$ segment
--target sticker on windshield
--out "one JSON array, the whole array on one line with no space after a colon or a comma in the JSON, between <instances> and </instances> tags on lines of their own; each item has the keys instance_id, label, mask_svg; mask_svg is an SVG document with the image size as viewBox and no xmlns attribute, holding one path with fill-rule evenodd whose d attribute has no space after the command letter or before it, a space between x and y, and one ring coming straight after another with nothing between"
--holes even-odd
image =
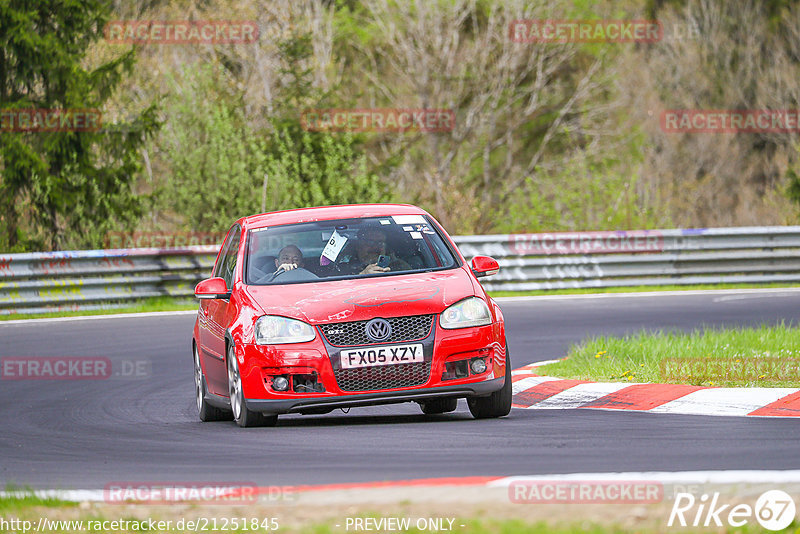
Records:
<instances>
[{"instance_id":1,"label":"sticker on windshield","mask_svg":"<svg viewBox=\"0 0 800 534\"><path fill-rule=\"evenodd\" d=\"M422 239L422 235L420 232L412 231L411 233L410 231L410 236L414 239Z\"/></svg>"},{"instance_id":2,"label":"sticker on windshield","mask_svg":"<svg viewBox=\"0 0 800 534\"><path fill-rule=\"evenodd\" d=\"M381 219L380 222L381 225L390 225L391 223L391 221L389 220Z\"/></svg>"},{"instance_id":3,"label":"sticker on windshield","mask_svg":"<svg viewBox=\"0 0 800 534\"><path fill-rule=\"evenodd\" d=\"M335 261L346 243L348 238L339 234L335 229L322 252L320 259L320 265L327 265Z\"/></svg>"},{"instance_id":4,"label":"sticker on windshield","mask_svg":"<svg viewBox=\"0 0 800 534\"><path fill-rule=\"evenodd\" d=\"M394 216L392 217L395 223L403 225L414 224L424 224L426 221L422 215L400 215L398 216Z\"/></svg>"},{"instance_id":5,"label":"sticker on windshield","mask_svg":"<svg viewBox=\"0 0 800 534\"><path fill-rule=\"evenodd\" d=\"M427 234L436 234L430 228L427 224L418 224L414 225L414 230Z\"/></svg>"}]
</instances>

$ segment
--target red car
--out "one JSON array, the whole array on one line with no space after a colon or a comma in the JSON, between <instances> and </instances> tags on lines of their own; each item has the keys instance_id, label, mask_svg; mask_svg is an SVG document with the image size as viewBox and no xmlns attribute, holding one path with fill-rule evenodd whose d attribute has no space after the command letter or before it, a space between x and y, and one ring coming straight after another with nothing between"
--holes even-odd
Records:
<instances>
[{"instance_id":1,"label":"red car","mask_svg":"<svg viewBox=\"0 0 800 534\"><path fill-rule=\"evenodd\" d=\"M499 272L496 260L478 255L468 265L444 229L425 210L409 205L374 204L309 208L262 214L239 219L228 232L215 263L212 277L197 284L194 294L201 300L193 333L193 351L197 405L201 421L233 419L241 426L275 425L279 413L320 414L341 408L416 401L427 415L455 411L458 398L466 398L470 412L477 418L505 417L511 408L511 377L501 308L489 297L476 279Z\"/></svg>"}]
</instances>

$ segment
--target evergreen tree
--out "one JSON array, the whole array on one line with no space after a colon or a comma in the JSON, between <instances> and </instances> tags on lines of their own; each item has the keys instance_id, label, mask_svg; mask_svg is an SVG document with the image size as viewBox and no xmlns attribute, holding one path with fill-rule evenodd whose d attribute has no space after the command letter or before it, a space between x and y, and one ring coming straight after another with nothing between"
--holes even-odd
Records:
<instances>
[{"instance_id":1,"label":"evergreen tree","mask_svg":"<svg viewBox=\"0 0 800 534\"><path fill-rule=\"evenodd\" d=\"M7 120L0 133L0 248L16 250L100 247L104 232L122 223L134 221L140 212L140 201L131 189L140 166L139 148L146 137L158 128L155 106L150 106L118 129L101 128L72 131L13 131ZM90 46L101 38L111 8L107 1L98 0L3 0L0 4L0 110L8 117L30 109L64 110L93 109L100 113L123 76L131 70L135 57L134 48L92 70L84 67L85 56Z\"/></svg>"}]
</instances>

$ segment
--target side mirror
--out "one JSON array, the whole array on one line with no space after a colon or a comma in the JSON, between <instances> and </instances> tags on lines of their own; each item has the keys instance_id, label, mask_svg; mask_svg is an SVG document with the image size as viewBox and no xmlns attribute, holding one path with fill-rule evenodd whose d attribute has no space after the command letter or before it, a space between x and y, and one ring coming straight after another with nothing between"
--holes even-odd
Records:
<instances>
[{"instance_id":1,"label":"side mirror","mask_svg":"<svg viewBox=\"0 0 800 534\"><path fill-rule=\"evenodd\" d=\"M213 278L206 279L197 284L195 291L195 297L201 299L229 299L232 293L227 288L224 279L220 277L215 277Z\"/></svg>"},{"instance_id":2,"label":"side mirror","mask_svg":"<svg viewBox=\"0 0 800 534\"><path fill-rule=\"evenodd\" d=\"M499 265L496 260L488 256L475 256L471 261L471 268L474 275L478 278L486 276L490 276L499 273Z\"/></svg>"}]
</instances>

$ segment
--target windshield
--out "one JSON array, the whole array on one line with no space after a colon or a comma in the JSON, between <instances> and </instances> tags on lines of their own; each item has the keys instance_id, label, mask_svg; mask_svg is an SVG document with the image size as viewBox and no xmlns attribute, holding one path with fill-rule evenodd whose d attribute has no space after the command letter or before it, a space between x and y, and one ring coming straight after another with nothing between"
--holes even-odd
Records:
<instances>
[{"instance_id":1,"label":"windshield","mask_svg":"<svg viewBox=\"0 0 800 534\"><path fill-rule=\"evenodd\" d=\"M420 214L369 218L343 219L286 225L250 230L248 234L246 269L246 283L253 285L317 282L337 279L382 276L404 273L452 268L457 265L457 260L432 222Z\"/></svg>"}]
</instances>

